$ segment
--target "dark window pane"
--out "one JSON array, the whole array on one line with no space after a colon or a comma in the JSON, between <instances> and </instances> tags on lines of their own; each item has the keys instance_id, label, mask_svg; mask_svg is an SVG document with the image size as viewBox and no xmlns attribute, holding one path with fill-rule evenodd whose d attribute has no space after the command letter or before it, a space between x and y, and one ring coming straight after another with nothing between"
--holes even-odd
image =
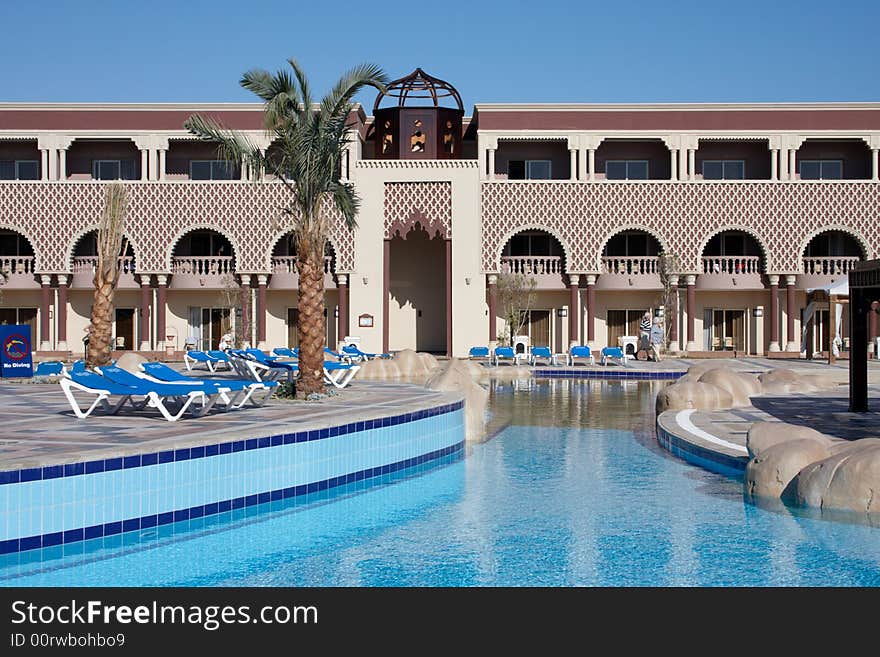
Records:
<instances>
[{"instance_id":1,"label":"dark window pane","mask_svg":"<svg viewBox=\"0 0 880 657\"><path fill-rule=\"evenodd\" d=\"M628 162L628 172L627 176L629 179L640 180L644 180L648 179L648 163L643 161Z\"/></svg>"},{"instance_id":2,"label":"dark window pane","mask_svg":"<svg viewBox=\"0 0 880 657\"><path fill-rule=\"evenodd\" d=\"M15 178L15 165L14 161L0 161L0 180L11 180Z\"/></svg>"},{"instance_id":3,"label":"dark window pane","mask_svg":"<svg viewBox=\"0 0 880 657\"><path fill-rule=\"evenodd\" d=\"M722 179L724 174L723 169L723 162L719 161L703 161L703 177L707 180L718 180Z\"/></svg>"},{"instance_id":4,"label":"dark window pane","mask_svg":"<svg viewBox=\"0 0 880 657\"><path fill-rule=\"evenodd\" d=\"M537 160L539 161L527 161L527 178L535 180L543 180L550 179L551 173L551 166L550 161Z\"/></svg>"},{"instance_id":5,"label":"dark window pane","mask_svg":"<svg viewBox=\"0 0 880 657\"><path fill-rule=\"evenodd\" d=\"M518 160L514 161L513 160L508 162L508 179L513 180L521 180L525 179L525 161Z\"/></svg>"},{"instance_id":6,"label":"dark window pane","mask_svg":"<svg viewBox=\"0 0 880 657\"><path fill-rule=\"evenodd\" d=\"M222 161L213 162L212 167L212 180L229 180L234 179L236 167L232 162Z\"/></svg>"},{"instance_id":7,"label":"dark window pane","mask_svg":"<svg viewBox=\"0 0 880 657\"><path fill-rule=\"evenodd\" d=\"M120 177L120 165L119 161L97 161L95 167L95 178L99 180L118 180Z\"/></svg>"},{"instance_id":8,"label":"dark window pane","mask_svg":"<svg viewBox=\"0 0 880 657\"><path fill-rule=\"evenodd\" d=\"M821 175L822 179L842 179L842 163L839 161L825 161L821 163Z\"/></svg>"},{"instance_id":9,"label":"dark window pane","mask_svg":"<svg viewBox=\"0 0 880 657\"><path fill-rule=\"evenodd\" d=\"M800 164L800 175L801 179L810 180L816 180L821 178L821 163L818 161L802 161Z\"/></svg>"},{"instance_id":10,"label":"dark window pane","mask_svg":"<svg viewBox=\"0 0 880 657\"><path fill-rule=\"evenodd\" d=\"M134 160L123 160L120 164L120 178L124 180L132 180L136 179L136 168Z\"/></svg>"},{"instance_id":11,"label":"dark window pane","mask_svg":"<svg viewBox=\"0 0 880 657\"><path fill-rule=\"evenodd\" d=\"M606 164L606 178L612 180L623 180L627 178L627 163L624 161L608 161Z\"/></svg>"},{"instance_id":12,"label":"dark window pane","mask_svg":"<svg viewBox=\"0 0 880 657\"><path fill-rule=\"evenodd\" d=\"M729 161L724 163L724 179L744 179L744 163L740 161Z\"/></svg>"},{"instance_id":13,"label":"dark window pane","mask_svg":"<svg viewBox=\"0 0 880 657\"><path fill-rule=\"evenodd\" d=\"M23 160L17 162L17 176L19 180L39 180L40 176L39 165L39 161Z\"/></svg>"},{"instance_id":14,"label":"dark window pane","mask_svg":"<svg viewBox=\"0 0 880 657\"><path fill-rule=\"evenodd\" d=\"M211 161L191 161L191 180L211 180Z\"/></svg>"}]
</instances>

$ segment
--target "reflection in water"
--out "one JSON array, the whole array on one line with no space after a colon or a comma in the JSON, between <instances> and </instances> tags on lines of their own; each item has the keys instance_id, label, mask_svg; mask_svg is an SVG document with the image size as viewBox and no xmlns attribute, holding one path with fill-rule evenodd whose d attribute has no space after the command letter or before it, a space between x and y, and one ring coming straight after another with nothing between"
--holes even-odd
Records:
<instances>
[{"instance_id":1,"label":"reflection in water","mask_svg":"<svg viewBox=\"0 0 880 657\"><path fill-rule=\"evenodd\" d=\"M760 508L742 502L741 483L690 466L661 451L653 437L654 397L662 382L552 380L494 383L491 388L492 440L471 448L466 459L421 475L323 503L176 536L160 542L137 545L127 555L105 550L0 569L3 584L298 585L880 585L880 541L874 528L834 523Z\"/></svg>"}]
</instances>

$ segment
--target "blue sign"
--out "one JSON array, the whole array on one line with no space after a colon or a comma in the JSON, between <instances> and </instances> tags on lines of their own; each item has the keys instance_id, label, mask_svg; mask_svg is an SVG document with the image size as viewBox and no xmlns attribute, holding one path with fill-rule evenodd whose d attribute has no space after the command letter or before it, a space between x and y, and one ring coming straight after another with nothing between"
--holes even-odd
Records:
<instances>
[{"instance_id":1,"label":"blue sign","mask_svg":"<svg viewBox=\"0 0 880 657\"><path fill-rule=\"evenodd\" d=\"M5 325L0 327L0 374L3 378L24 377L33 377L31 330L30 325Z\"/></svg>"}]
</instances>

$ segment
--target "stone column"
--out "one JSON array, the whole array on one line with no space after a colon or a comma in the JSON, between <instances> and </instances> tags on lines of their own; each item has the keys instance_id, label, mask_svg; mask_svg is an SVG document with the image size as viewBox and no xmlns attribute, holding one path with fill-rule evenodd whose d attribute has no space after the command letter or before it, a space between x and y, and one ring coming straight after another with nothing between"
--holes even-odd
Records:
<instances>
[{"instance_id":1,"label":"stone column","mask_svg":"<svg viewBox=\"0 0 880 657\"><path fill-rule=\"evenodd\" d=\"M266 341L266 319L267 313L266 298L268 275L264 274L257 274L257 280L258 284L256 314L257 312L257 348L261 350L268 350L268 345Z\"/></svg>"},{"instance_id":2,"label":"stone column","mask_svg":"<svg viewBox=\"0 0 880 657\"><path fill-rule=\"evenodd\" d=\"M156 346L157 350L161 350L165 349L167 336L166 327L167 288L168 276L165 274L157 274L157 288L156 329L157 334L156 339Z\"/></svg>"},{"instance_id":3,"label":"stone column","mask_svg":"<svg viewBox=\"0 0 880 657\"><path fill-rule=\"evenodd\" d=\"M595 284L598 277L594 274L589 274L586 276L587 288L587 315L586 322L587 344L592 347L595 345L595 307L596 303L595 298Z\"/></svg>"},{"instance_id":4,"label":"stone column","mask_svg":"<svg viewBox=\"0 0 880 657\"><path fill-rule=\"evenodd\" d=\"M41 302L39 348L40 351L52 351L52 344L50 338L50 316L52 303L51 300L51 275L44 274L40 276L41 286Z\"/></svg>"},{"instance_id":5,"label":"stone column","mask_svg":"<svg viewBox=\"0 0 880 657\"><path fill-rule=\"evenodd\" d=\"M337 335L340 342L349 335L349 293L348 274L340 273L336 275L339 294L339 311Z\"/></svg>"},{"instance_id":6,"label":"stone column","mask_svg":"<svg viewBox=\"0 0 880 657\"><path fill-rule=\"evenodd\" d=\"M770 310L771 320L770 337L769 352L780 352L779 326L779 290L778 286L779 280L779 275L769 275L768 278L770 285Z\"/></svg>"},{"instance_id":7,"label":"stone column","mask_svg":"<svg viewBox=\"0 0 880 657\"><path fill-rule=\"evenodd\" d=\"M54 181L58 181L58 151L57 147L48 148L48 164L49 180Z\"/></svg>"},{"instance_id":8,"label":"stone column","mask_svg":"<svg viewBox=\"0 0 880 657\"><path fill-rule=\"evenodd\" d=\"M784 148L780 148L778 151L778 161L779 165L778 170L778 176L780 181L788 181L788 159L787 150Z\"/></svg>"},{"instance_id":9,"label":"stone column","mask_svg":"<svg viewBox=\"0 0 880 657\"><path fill-rule=\"evenodd\" d=\"M596 149L591 147L588 151L588 178L591 182L595 180L595 155Z\"/></svg>"},{"instance_id":10,"label":"stone column","mask_svg":"<svg viewBox=\"0 0 880 657\"><path fill-rule=\"evenodd\" d=\"M688 180L695 180L695 149L688 148Z\"/></svg>"},{"instance_id":11,"label":"stone column","mask_svg":"<svg viewBox=\"0 0 880 657\"><path fill-rule=\"evenodd\" d=\"M786 339L786 352L800 352L798 336L795 335L795 288L796 276L792 275L786 275L785 279L786 287L786 308L787 316Z\"/></svg>"},{"instance_id":12,"label":"stone column","mask_svg":"<svg viewBox=\"0 0 880 657\"><path fill-rule=\"evenodd\" d=\"M872 148L871 151L872 169L871 180L876 181L880 180L880 164L877 162L880 161L880 157L878 157L878 152L880 152L877 148Z\"/></svg>"},{"instance_id":13,"label":"stone column","mask_svg":"<svg viewBox=\"0 0 880 657\"><path fill-rule=\"evenodd\" d=\"M389 308L390 286L390 239L385 239L383 243L383 296L382 305L383 309L382 322L382 337L383 343L382 351L386 353L389 351L390 333L389 318L390 312Z\"/></svg>"},{"instance_id":14,"label":"stone column","mask_svg":"<svg viewBox=\"0 0 880 657\"><path fill-rule=\"evenodd\" d=\"M251 307L252 303L251 286L251 274L240 274L241 281L242 335L242 342L250 344L252 339L251 322Z\"/></svg>"},{"instance_id":15,"label":"stone column","mask_svg":"<svg viewBox=\"0 0 880 657\"><path fill-rule=\"evenodd\" d=\"M488 339L490 343L490 349L497 345L497 274L487 274L488 305L489 333Z\"/></svg>"},{"instance_id":16,"label":"stone column","mask_svg":"<svg viewBox=\"0 0 880 657\"><path fill-rule=\"evenodd\" d=\"M60 273L57 277L58 281L57 316L57 350L62 351L68 350L67 339L67 311L69 284L68 276Z\"/></svg>"},{"instance_id":17,"label":"stone column","mask_svg":"<svg viewBox=\"0 0 880 657\"><path fill-rule=\"evenodd\" d=\"M488 149L488 180L495 180L495 150L497 150L493 148Z\"/></svg>"},{"instance_id":18,"label":"stone column","mask_svg":"<svg viewBox=\"0 0 880 657\"><path fill-rule=\"evenodd\" d=\"M149 178L149 167L148 163L149 159L149 150L145 148L140 150L141 160L140 181L147 181Z\"/></svg>"},{"instance_id":19,"label":"stone column","mask_svg":"<svg viewBox=\"0 0 880 657\"><path fill-rule=\"evenodd\" d=\"M688 352L697 350L695 339L695 287L696 275L690 274L685 276L686 290L687 335L687 343L685 349Z\"/></svg>"},{"instance_id":20,"label":"stone column","mask_svg":"<svg viewBox=\"0 0 880 657\"><path fill-rule=\"evenodd\" d=\"M580 344L580 338L579 315L580 311L579 304L579 286L580 274L569 274L569 290L570 294L569 305L569 345L575 345Z\"/></svg>"},{"instance_id":21,"label":"stone column","mask_svg":"<svg viewBox=\"0 0 880 657\"><path fill-rule=\"evenodd\" d=\"M49 149L40 149L41 159L41 181L49 181Z\"/></svg>"},{"instance_id":22,"label":"stone column","mask_svg":"<svg viewBox=\"0 0 880 657\"><path fill-rule=\"evenodd\" d=\"M150 328L150 311L151 299L150 278L149 274L140 274L141 296L140 335L139 351L148 351L151 349Z\"/></svg>"},{"instance_id":23,"label":"stone column","mask_svg":"<svg viewBox=\"0 0 880 657\"><path fill-rule=\"evenodd\" d=\"M669 285L673 288L674 292L672 299L672 305L665 309L664 317L666 318L669 341L669 345L668 349L670 353L674 353L680 350L678 339L678 292L677 288L679 279L679 275L669 275Z\"/></svg>"},{"instance_id":24,"label":"stone column","mask_svg":"<svg viewBox=\"0 0 880 657\"><path fill-rule=\"evenodd\" d=\"M679 180L678 163L678 149L670 149L670 180Z\"/></svg>"},{"instance_id":25,"label":"stone column","mask_svg":"<svg viewBox=\"0 0 880 657\"><path fill-rule=\"evenodd\" d=\"M158 180L158 161L159 157L157 148L150 148L148 151L148 165L149 169L148 174L148 180L153 181Z\"/></svg>"},{"instance_id":26,"label":"stone column","mask_svg":"<svg viewBox=\"0 0 880 657\"><path fill-rule=\"evenodd\" d=\"M873 301L870 306L869 319L869 335L870 347L875 359L880 359L880 353L877 353L876 346L876 339L880 333L878 333L878 313L880 313L880 301Z\"/></svg>"},{"instance_id":27,"label":"stone column","mask_svg":"<svg viewBox=\"0 0 880 657\"><path fill-rule=\"evenodd\" d=\"M63 181L67 179L66 148L59 148L59 161L58 180Z\"/></svg>"},{"instance_id":28,"label":"stone column","mask_svg":"<svg viewBox=\"0 0 880 657\"><path fill-rule=\"evenodd\" d=\"M579 170L578 180L583 181L587 180L588 176L588 162L587 149L582 148L578 150L578 154Z\"/></svg>"},{"instance_id":29,"label":"stone column","mask_svg":"<svg viewBox=\"0 0 880 657\"><path fill-rule=\"evenodd\" d=\"M452 356L453 352L453 326L452 303L452 239L445 239L445 252L446 264L445 268L446 276L445 305L447 348L447 356Z\"/></svg>"},{"instance_id":30,"label":"stone column","mask_svg":"<svg viewBox=\"0 0 880 657\"><path fill-rule=\"evenodd\" d=\"M569 147L570 159L570 181L577 181L577 149Z\"/></svg>"},{"instance_id":31,"label":"stone column","mask_svg":"<svg viewBox=\"0 0 880 657\"><path fill-rule=\"evenodd\" d=\"M248 165L245 159L242 159L240 166L240 181L246 181L249 179L248 172Z\"/></svg>"},{"instance_id":32,"label":"stone column","mask_svg":"<svg viewBox=\"0 0 880 657\"><path fill-rule=\"evenodd\" d=\"M796 175L797 171L796 162L796 157L797 149L789 149L788 154L789 161L788 166L788 178L793 181L797 179Z\"/></svg>"},{"instance_id":33,"label":"stone column","mask_svg":"<svg viewBox=\"0 0 880 657\"><path fill-rule=\"evenodd\" d=\"M678 151L678 171L680 180L684 181L689 179L688 170L688 149L684 148L680 148Z\"/></svg>"},{"instance_id":34,"label":"stone column","mask_svg":"<svg viewBox=\"0 0 880 657\"><path fill-rule=\"evenodd\" d=\"M166 149L158 149L158 172L157 180L161 181L165 181L166 171Z\"/></svg>"},{"instance_id":35,"label":"stone column","mask_svg":"<svg viewBox=\"0 0 880 657\"><path fill-rule=\"evenodd\" d=\"M771 181L776 181L779 179L778 162L778 157L779 149L770 149L771 157Z\"/></svg>"}]
</instances>

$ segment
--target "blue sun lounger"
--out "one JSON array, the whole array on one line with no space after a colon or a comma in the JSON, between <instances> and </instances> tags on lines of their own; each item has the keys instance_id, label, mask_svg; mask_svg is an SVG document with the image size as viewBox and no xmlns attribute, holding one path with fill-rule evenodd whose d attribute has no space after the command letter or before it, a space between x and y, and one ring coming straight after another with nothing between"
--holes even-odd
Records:
<instances>
[{"instance_id":1,"label":"blue sun lounger","mask_svg":"<svg viewBox=\"0 0 880 657\"><path fill-rule=\"evenodd\" d=\"M476 346L470 348L468 355L468 359L491 359L490 351L489 347L481 346Z\"/></svg>"},{"instance_id":2,"label":"blue sun lounger","mask_svg":"<svg viewBox=\"0 0 880 657\"><path fill-rule=\"evenodd\" d=\"M277 347L273 349L273 354L278 357L284 358L295 359L299 359L299 347L292 349L285 347Z\"/></svg>"},{"instance_id":3,"label":"blue sun lounger","mask_svg":"<svg viewBox=\"0 0 880 657\"><path fill-rule=\"evenodd\" d=\"M548 366L549 365L553 364L553 355L550 348L546 346L537 346L531 348L531 351L529 359L529 365L536 366L539 360L544 360Z\"/></svg>"},{"instance_id":4,"label":"blue sun lounger","mask_svg":"<svg viewBox=\"0 0 880 657\"><path fill-rule=\"evenodd\" d=\"M569 358L571 365L576 365L576 359L582 359L588 361L590 365L595 365L595 358L589 346L585 345L576 345L571 347L569 354Z\"/></svg>"},{"instance_id":5,"label":"blue sun lounger","mask_svg":"<svg viewBox=\"0 0 880 657\"><path fill-rule=\"evenodd\" d=\"M508 362L512 365L518 365L518 358L512 346L500 346L495 348L493 356L493 363L496 367L502 362Z\"/></svg>"},{"instance_id":6,"label":"blue sun lounger","mask_svg":"<svg viewBox=\"0 0 880 657\"><path fill-rule=\"evenodd\" d=\"M238 395L227 403L228 408L237 409L249 402L255 406L262 406L272 395L278 383L274 381L256 382L248 380L230 379L215 380L207 379L197 379L187 376L163 363L155 362L141 363L140 367L145 377L151 380L162 383L173 383L191 385L213 386L217 388L227 388ZM242 391L245 395L240 399ZM258 392L264 392L258 396Z\"/></svg>"},{"instance_id":7,"label":"blue sun lounger","mask_svg":"<svg viewBox=\"0 0 880 657\"><path fill-rule=\"evenodd\" d=\"M214 365L215 372L223 364L227 370L232 370L232 365L229 356L225 351L219 350L208 350L206 354L217 361Z\"/></svg>"},{"instance_id":8,"label":"blue sun lounger","mask_svg":"<svg viewBox=\"0 0 880 657\"><path fill-rule=\"evenodd\" d=\"M205 365L208 371L213 373L217 364L221 362L220 360L207 354L206 352L198 350L192 350L184 353L184 362L187 370L192 371L195 365L200 364L200 363Z\"/></svg>"},{"instance_id":9,"label":"blue sun lounger","mask_svg":"<svg viewBox=\"0 0 880 657\"><path fill-rule=\"evenodd\" d=\"M385 353L380 354L363 352L360 348L355 345L345 345L342 349L343 353L347 355L354 360L366 361L378 358L387 359L392 358L391 354Z\"/></svg>"},{"instance_id":10,"label":"blue sun lounger","mask_svg":"<svg viewBox=\"0 0 880 657\"><path fill-rule=\"evenodd\" d=\"M607 367L607 362L611 360L616 360L621 366L626 367L626 363L627 359L621 347L604 347L602 350L602 365Z\"/></svg>"}]
</instances>

